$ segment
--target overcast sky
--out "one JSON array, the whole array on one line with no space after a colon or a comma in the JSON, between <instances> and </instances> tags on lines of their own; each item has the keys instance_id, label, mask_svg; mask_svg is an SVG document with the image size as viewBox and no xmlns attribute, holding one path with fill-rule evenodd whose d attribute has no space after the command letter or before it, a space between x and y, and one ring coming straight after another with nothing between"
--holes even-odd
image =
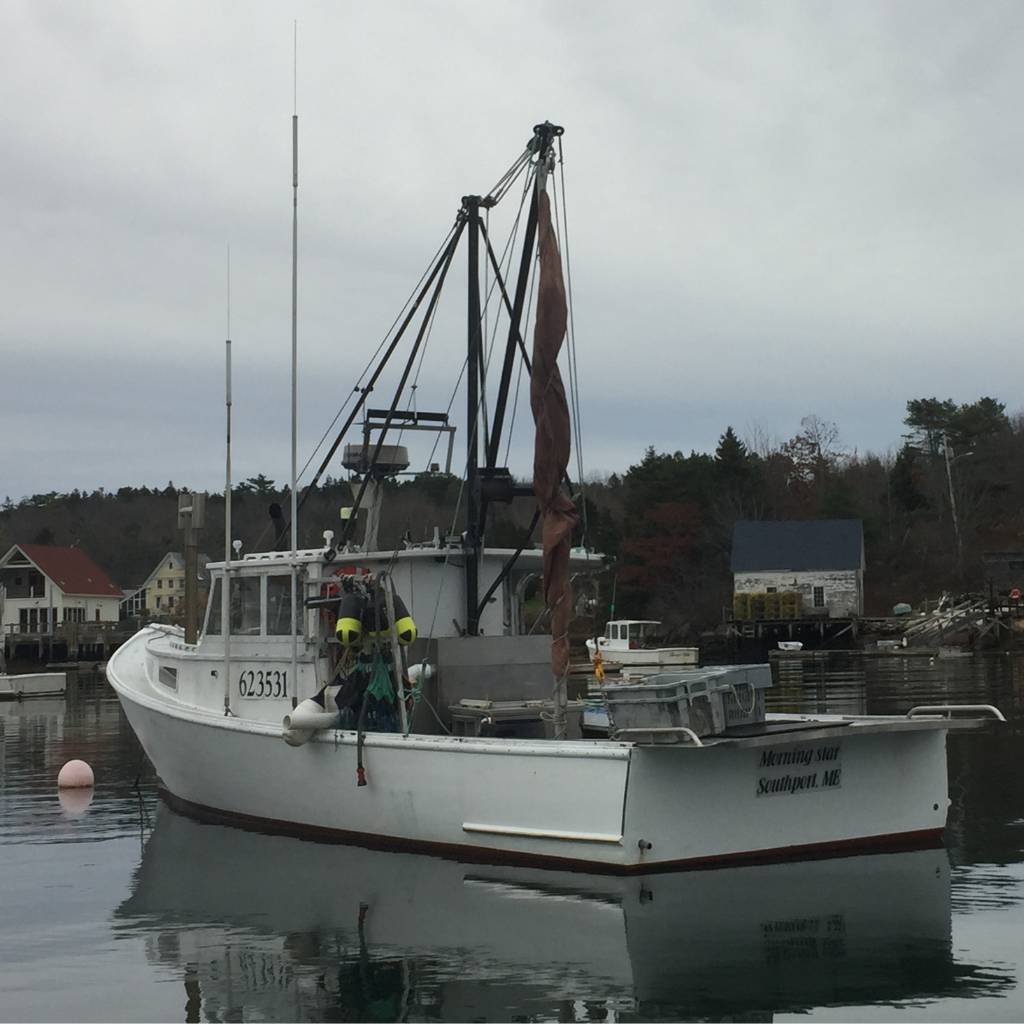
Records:
<instances>
[{"instance_id":1,"label":"overcast sky","mask_svg":"<svg viewBox=\"0 0 1024 1024\"><path fill-rule=\"evenodd\" d=\"M286 2L4 2L0 16L0 497L134 484L222 488L228 246L231 252L231 331L234 355L234 475L289 479L293 29L298 24L297 102L300 121L300 462L312 451L452 222L462 194L487 192L544 118L562 125L586 472L625 471L645 450L712 450L725 427L790 438L808 413L835 422L848 449L881 451L899 442L907 399L934 396L966 402L991 394L1016 413L1024 406L1022 340L1024 4L999 2L803 3ZM418 407L443 407L460 366L463 312L440 318ZM529 439L524 435L510 456L514 472L529 472Z\"/></svg>"}]
</instances>

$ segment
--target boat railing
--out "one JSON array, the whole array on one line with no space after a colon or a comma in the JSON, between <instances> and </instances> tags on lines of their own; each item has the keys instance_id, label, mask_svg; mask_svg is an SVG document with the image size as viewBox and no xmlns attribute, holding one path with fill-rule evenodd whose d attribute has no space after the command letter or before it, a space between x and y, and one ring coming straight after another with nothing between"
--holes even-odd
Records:
<instances>
[{"instance_id":1,"label":"boat railing","mask_svg":"<svg viewBox=\"0 0 1024 1024\"><path fill-rule=\"evenodd\" d=\"M610 737L615 740L632 740L638 742L642 742L649 737L649 742L654 743L663 742L682 742L689 741L691 746L704 747L703 743L697 734L692 729L682 726L672 727L639 727L616 730Z\"/></svg>"},{"instance_id":2,"label":"boat railing","mask_svg":"<svg viewBox=\"0 0 1024 1024\"><path fill-rule=\"evenodd\" d=\"M957 713L969 713L974 714L983 713L989 715L995 720L1006 722L1005 718L999 709L992 705L984 704L940 704L917 706L909 710L906 714L907 719L922 716L939 716L951 718Z\"/></svg>"}]
</instances>

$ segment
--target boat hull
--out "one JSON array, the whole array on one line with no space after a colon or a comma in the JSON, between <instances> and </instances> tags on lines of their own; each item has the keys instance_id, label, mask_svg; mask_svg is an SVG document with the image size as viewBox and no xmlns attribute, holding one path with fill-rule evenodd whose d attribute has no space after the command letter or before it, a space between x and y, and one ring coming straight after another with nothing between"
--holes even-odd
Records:
<instances>
[{"instance_id":1,"label":"boat hull","mask_svg":"<svg viewBox=\"0 0 1024 1024\"><path fill-rule=\"evenodd\" d=\"M603 637L596 642L592 639L586 640L586 646L592 662L599 651L604 664L616 664L626 667L634 667L649 666L655 669L677 667L696 667L699 662L699 648L693 647L658 648L632 648L613 642L602 643Z\"/></svg>"},{"instance_id":2,"label":"boat hull","mask_svg":"<svg viewBox=\"0 0 1024 1024\"><path fill-rule=\"evenodd\" d=\"M407 956L413 969L429 966L431 975L476 982L473 1016L508 1020L509 1008L535 998L538 978L568 1001L586 992L592 1001L621 995L673 1004L661 1019L720 1019L725 1013L764 1018L766 1009L841 1003L852 1004L925 995L954 973L950 949L950 884L948 859L941 850L787 865L659 875L636 879L500 867L484 868L404 855L372 853L204 827L159 808L129 897L114 913L119 922L139 924L161 938L146 945L152 960L200 982L208 1017L254 1016L239 1010L255 995L264 1018L305 1020L302 981L316 982L324 946L293 939L306 933L340 945L339 963L394 963L395 956ZM463 1003L434 1005L433 1018L459 1019ZM264 970L251 970L254 950Z\"/></svg>"},{"instance_id":3,"label":"boat hull","mask_svg":"<svg viewBox=\"0 0 1024 1024\"><path fill-rule=\"evenodd\" d=\"M48 696L66 693L66 672L49 672L12 675L0 674L0 699L17 699L30 696Z\"/></svg>"},{"instance_id":4,"label":"boat hull","mask_svg":"<svg viewBox=\"0 0 1024 1024\"><path fill-rule=\"evenodd\" d=\"M333 730L296 749L282 741L280 727L165 707L145 695L132 694L111 675L128 718L153 763L172 802L180 808L260 829L391 849L416 850L469 861L524 864L621 873L819 857L854 852L928 847L940 843L947 807L944 729L819 729L755 746L725 743L715 747L658 746L606 741L538 741L367 733L362 751L367 785L357 786L357 735Z\"/></svg>"}]
</instances>

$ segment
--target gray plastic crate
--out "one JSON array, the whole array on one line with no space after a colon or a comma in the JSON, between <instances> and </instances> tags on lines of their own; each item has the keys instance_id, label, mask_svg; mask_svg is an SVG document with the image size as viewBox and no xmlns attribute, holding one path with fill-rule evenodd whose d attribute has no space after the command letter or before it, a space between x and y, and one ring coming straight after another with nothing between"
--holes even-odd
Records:
<instances>
[{"instance_id":1,"label":"gray plastic crate","mask_svg":"<svg viewBox=\"0 0 1024 1024\"><path fill-rule=\"evenodd\" d=\"M623 684L606 684L603 689L613 732L627 730L689 728L699 737L722 734L729 728L764 722L764 690L772 684L770 667L766 665L721 666L671 672L649 677L643 682Z\"/></svg>"}]
</instances>

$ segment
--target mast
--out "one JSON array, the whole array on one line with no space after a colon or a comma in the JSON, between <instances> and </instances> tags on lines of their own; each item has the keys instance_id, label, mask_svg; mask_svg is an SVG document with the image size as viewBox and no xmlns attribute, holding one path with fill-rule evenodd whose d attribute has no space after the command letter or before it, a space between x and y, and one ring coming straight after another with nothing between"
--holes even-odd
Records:
<instances>
[{"instance_id":1,"label":"mast","mask_svg":"<svg viewBox=\"0 0 1024 1024\"><path fill-rule=\"evenodd\" d=\"M478 458L480 363L482 349L479 270L479 243L480 237L479 196L466 196L463 200L467 220L468 236L468 325L467 406L467 528L465 543L466 573L466 633L475 637L479 631L479 569L484 525L481 520L481 489Z\"/></svg>"},{"instance_id":2,"label":"mast","mask_svg":"<svg viewBox=\"0 0 1024 1024\"><path fill-rule=\"evenodd\" d=\"M508 469L497 466L517 349L532 374L531 360L524 344L522 322L538 241L541 185L528 190L530 201L514 293L511 297L480 212L497 204L524 170L547 179L554 159L552 142L564 129L547 121L537 126L523 152L487 195L463 196L459 213L446 242L438 252L401 320L387 342L387 347L368 380L357 389L359 395L301 500L293 508L293 524L306 498L327 468L338 447L360 413L391 356L415 318L422 320L392 403L379 427L381 434L369 463L374 464L390 427L404 416L398 404L430 325L434 308L463 231L468 228L467 276L466 451L466 481L467 525L462 547L465 558L465 635L478 635L482 608L508 573L526 542L512 557L480 602L480 569L488 504L495 501L509 503L516 497L536 496L536 486L516 486ZM510 321L491 430L481 399L486 387L480 274L482 258L487 258L495 274L495 285ZM339 548L350 543L357 520L352 515L341 533ZM365 477L354 500L354 509L360 506L368 485Z\"/></svg>"},{"instance_id":3,"label":"mast","mask_svg":"<svg viewBox=\"0 0 1024 1024\"><path fill-rule=\"evenodd\" d=\"M467 424L467 526L465 543L466 569L467 635L477 635L483 607L479 597L479 571L489 501L510 502L515 496L536 496L536 480L533 487L515 487L508 471L497 466L508 396L517 347L530 367L523 342L521 325L530 273L537 250L539 201L554 162L553 139L563 133L562 128L547 121L534 127L534 135L527 147L527 155L534 154L535 176L521 254L514 298L510 303L500 269L487 239L488 253L510 320L504 357L495 406L493 424L486 439L485 468L479 466L479 441L481 374L483 355L479 275L479 240L484 231L479 214L480 207L490 208L497 203L497 195L463 197L463 215L469 230L468 287ZM486 593L486 602L511 566L511 561Z\"/></svg>"}]
</instances>

